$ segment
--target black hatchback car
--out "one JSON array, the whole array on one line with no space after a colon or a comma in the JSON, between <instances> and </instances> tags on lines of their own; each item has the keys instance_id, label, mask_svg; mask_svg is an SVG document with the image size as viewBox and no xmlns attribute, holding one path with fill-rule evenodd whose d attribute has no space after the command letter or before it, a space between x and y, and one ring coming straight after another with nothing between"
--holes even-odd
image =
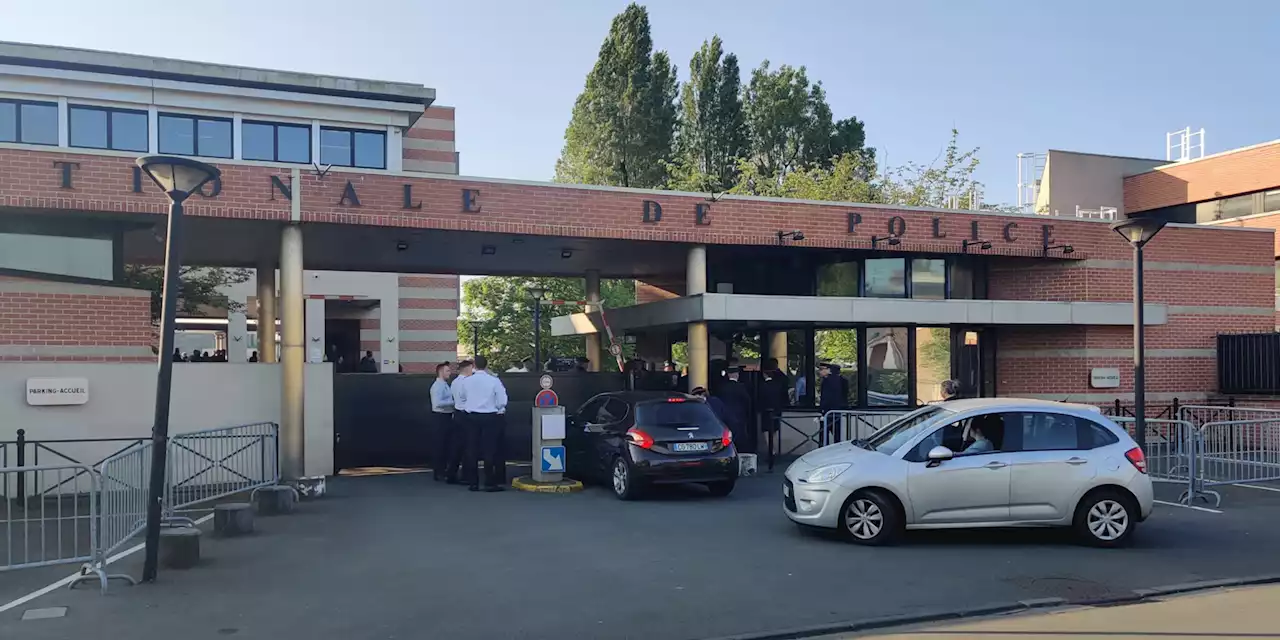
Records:
<instances>
[{"instance_id":1,"label":"black hatchback car","mask_svg":"<svg viewBox=\"0 0 1280 640\"><path fill-rule=\"evenodd\" d=\"M566 439L568 474L577 479L608 483L619 500L631 500L640 497L647 486L655 484L698 483L705 484L714 496L728 496L734 488L738 474L738 460L731 433L701 398L673 392L645 391L606 392L593 397L567 418Z\"/></svg>"}]
</instances>

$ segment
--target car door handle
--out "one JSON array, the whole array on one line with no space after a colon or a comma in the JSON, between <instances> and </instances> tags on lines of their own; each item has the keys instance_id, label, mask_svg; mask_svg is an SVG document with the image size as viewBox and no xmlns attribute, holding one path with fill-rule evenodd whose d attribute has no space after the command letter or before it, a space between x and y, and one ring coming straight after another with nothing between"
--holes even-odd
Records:
<instances>
[{"instance_id":1,"label":"car door handle","mask_svg":"<svg viewBox=\"0 0 1280 640\"><path fill-rule=\"evenodd\" d=\"M987 463L984 468L995 470L1004 468L1009 465L1005 463L997 461Z\"/></svg>"},{"instance_id":2,"label":"car door handle","mask_svg":"<svg viewBox=\"0 0 1280 640\"><path fill-rule=\"evenodd\" d=\"M1070 465L1080 465L1087 464L1088 460L1078 457L1073 457L1066 460L1065 462Z\"/></svg>"}]
</instances>

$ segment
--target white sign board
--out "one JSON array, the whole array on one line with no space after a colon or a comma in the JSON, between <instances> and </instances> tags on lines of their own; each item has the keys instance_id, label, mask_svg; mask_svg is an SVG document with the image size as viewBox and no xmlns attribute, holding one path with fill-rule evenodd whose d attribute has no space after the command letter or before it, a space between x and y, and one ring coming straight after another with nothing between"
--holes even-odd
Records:
<instances>
[{"instance_id":1,"label":"white sign board","mask_svg":"<svg viewBox=\"0 0 1280 640\"><path fill-rule=\"evenodd\" d=\"M38 406L52 406L83 405L88 402L88 382L86 378L28 378L26 388L27 405Z\"/></svg>"},{"instance_id":2,"label":"white sign board","mask_svg":"<svg viewBox=\"0 0 1280 640\"><path fill-rule=\"evenodd\" d=\"M1120 372L1118 368L1093 368L1091 371L1090 384L1092 388L1096 388L1103 389L1120 387Z\"/></svg>"},{"instance_id":3,"label":"white sign board","mask_svg":"<svg viewBox=\"0 0 1280 640\"><path fill-rule=\"evenodd\" d=\"M566 425L564 413L557 412L542 415L540 428L542 440L563 440L565 436Z\"/></svg>"}]
</instances>

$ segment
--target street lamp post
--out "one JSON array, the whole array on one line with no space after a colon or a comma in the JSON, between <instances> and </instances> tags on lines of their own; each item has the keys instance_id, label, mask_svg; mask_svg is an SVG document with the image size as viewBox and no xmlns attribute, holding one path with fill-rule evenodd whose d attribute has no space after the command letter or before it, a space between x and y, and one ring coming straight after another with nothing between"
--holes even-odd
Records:
<instances>
[{"instance_id":1,"label":"street lamp post","mask_svg":"<svg viewBox=\"0 0 1280 640\"><path fill-rule=\"evenodd\" d=\"M541 313L541 301L546 292L544 287L536 286L532 286L527 288L528 293L533 300L534 349L534 371L540 373L542 368L540 325Z\"/></svg>"},{"instance_id":2,"label":"street lamp post","mask_svg":"<svg viewBox=\"0 0 1280 640\"><path fill-rule=\"evenodd\" d=\"M1145 408L1145 349L1143 261L1143 247L1167 224L1164 220L1145 216L1123 219L1112 224L1111 228L1125 238L1134 249L1134 351L1133 355L1135 439L1139 447L1145 451L1146 439Z\"/></svg>"},{"instance_id":3,"label":"street lamp post","mask_svg":"<svg viewBox=\"0 0 1280 640\"><path fill-rule=\"evenodd\" d=\"M479 354L479 343L478 341L480 328L484 324L480 321L476 320L469 321L473 331L473 357Z\"/></svg>"},{"instance_id":4,"label":"street lamp post","mask_svg":"<svg viewBox=\"0 0 1280 640\"><path fill-rule=\"evenodd\" d=\"M186 158L165 156L145 156L137 159L136 164L166 195L170 201L165 250L165 273L163 283L161 325L159 337L158 370L152 438L152 453L146 521L145 560L142 579L148 583L156 579L165 475L169 418L176 306L180 285L181 241L183 202L207 182L219 178L220 172L216 167Z\"/></svg>"}]
</instances>

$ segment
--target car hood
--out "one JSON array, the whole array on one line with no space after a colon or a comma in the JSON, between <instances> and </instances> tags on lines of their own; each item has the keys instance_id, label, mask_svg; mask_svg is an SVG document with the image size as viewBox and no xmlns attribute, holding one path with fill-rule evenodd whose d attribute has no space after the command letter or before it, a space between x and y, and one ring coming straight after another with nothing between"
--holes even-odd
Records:
<instances>
[{"instance_id":1,"label":"car hood","mask_svg":"<svg viewBox=\"0 0 1280 640\"><path fill-rule=\"evenodd\" d=\"M865 459L870 456L883 456L879 452L867 450L847 442L844 442L817 449L802 456L797 462L807 468L813 468L836 463L855 463L861 459Z\"/></svg>"}]
</instances>

